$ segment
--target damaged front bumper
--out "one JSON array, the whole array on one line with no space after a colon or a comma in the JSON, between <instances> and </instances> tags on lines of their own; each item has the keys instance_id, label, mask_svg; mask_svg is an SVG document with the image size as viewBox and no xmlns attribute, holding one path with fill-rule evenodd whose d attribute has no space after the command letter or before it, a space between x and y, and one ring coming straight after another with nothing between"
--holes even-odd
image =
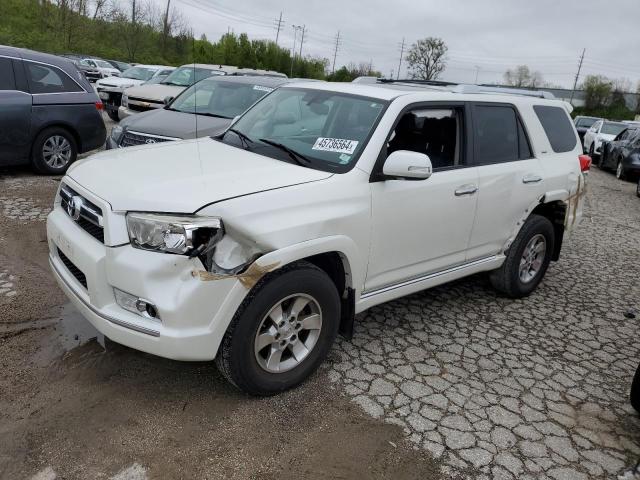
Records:
<instances>
[{"instance_id":1,"label":"damaged front bumper","mask_svg":"<svg viewBox=\"0 0 640 480\"><path fill-rule=\"evenodd\" d=\"M47 220L47 232L50 251L50 263L56 279L65 293L84 316L104 335L114 341L138 350L177 360L210 360L215 358L218 347L232 318L253 284L272 267L254 263L238 275L204 271L202 262L197 258L146 251L135 248L128 244L114 247L105 246L79 227L60 206L56 205ZM152 303L157 310L157 318L136 314L121 307L116 300L114 289L142 298Z\"/></svg>"}]
</instances>

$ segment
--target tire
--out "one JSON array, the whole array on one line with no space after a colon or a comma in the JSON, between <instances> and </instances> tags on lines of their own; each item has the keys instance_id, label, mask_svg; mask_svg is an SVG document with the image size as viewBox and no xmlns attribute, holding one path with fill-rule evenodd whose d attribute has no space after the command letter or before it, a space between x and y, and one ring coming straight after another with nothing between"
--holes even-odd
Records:
<instances>
[{"instance_id":1,"label":"tire","mask_svg":"<svg viewBox=\"0 0 640 480\"><path fill-rule=\"evenodd\" d=\"M608 153L607 151L603 149L603 151L599 157L597 165L599 169L604 170L605 170L605 163L608 157Z\"/></svg>"},{"instance_id":2,"label":"tire","mask_svg":"<svg viewBox=\"0 0 640 480\"><path fill-rule=\"evenodd\" d=\"M636 189L636 193L637 197L639 197L640 199L640 178L639 176Z\"/></svg>"},{"instance_id":3,"label":"tire","mask_svg":"<svg viewBox=\"0 0 640 480\"><path fill-rule=\"evenodd\" d=\"M630 402L632 406L636 411L640 412L640 364L636 371L631 385L630 394Z\"/></svg>"},{"instance_id":4,"label":"tire","mask_svg":"<svg viewBox=\"0 0 640 480\"><path fill-rule=\"evenodd\" d=\"M333 282L325 272L310 263L301 261L287 266L266 276L253 288L236 313L222 341L216 357L216 364L223 375L239 389L251 395L269 396L297 386L315 371L327 355L337 334L340 321L340 298ZM287 325L286 318L292 304L298 301L309 301ZM270 318L280 318L277 314L277 305L281 305L285 314L280 329ZM307 330L299 326L313 318L315 320L307 325L317 327ZM295 347L300 354L300 360L293 354ZM318 330L317 314L320 313L320 325ZM265 343L258 343L259 336L265 339ZM305 344L310 347L305 351L301 348Z\"/></svg>"},{"instance_id":5,"label":"tire","mask_svg":"<svg viewBox=\"0 0 640 480\"><path fill-rule=\"evenodd\" d=\"M107 114L111 120L112 120L115 122L119 122L119 115L117 110L107 110Z\"/></svg>"},{"instance_id":6,"label":"tire","mask_svg":"<svg viewBox=\"0 0 640 480\"><path fill-rule=\"evenodd\" d=\"M596 156L594 148L594 142L592 142L589 149L589 155L592 159L592 161L594 161Z\"/></svg>"},{"instance_id":7,"label":"tire","mask_svg":"<svg viewBox=\"0 0 640 480\"><path fill-rule=\"evenodd\" d=\"M616 170L615 174L616 178L620 180L624 180L626 179L626 175L625 173L622 159L619 159L616 165Z\"/></svg>"},{"instance_id":8,"label":"tire","mask_svg":"<svg viewBox=\"0 0 640 480\"><path fill-rule=\"evenodd\" d=\"M501 267L490 274L490 280L493 286L500 292L512 298L519 298L527 296L534 291L544 276L551 260L552 252L554 251L555 237L553 226L547 218L534 214L528 218L510 247L505 261ZM541 242L544 246L544 252L539 252L530 265L528 260L533 257L534 253L528 247L539 245ZM521 263L524 259L525 264L521 272ZM524 258L526 249L528 257Z\"/></svg>"},{"instance_id":9,"label":"tire","mask_svg":"<svg viewBox=\"0 0 640 480\"><path fill-rule=\"evenodd\" d=\"M59 127L52 127L44 130L38 134L33 144L32 151L32 165L38 173L53 175L63 175L67 169L77 158L77 144L72 134L66 129Z\"/></svg>"}]
</instances>

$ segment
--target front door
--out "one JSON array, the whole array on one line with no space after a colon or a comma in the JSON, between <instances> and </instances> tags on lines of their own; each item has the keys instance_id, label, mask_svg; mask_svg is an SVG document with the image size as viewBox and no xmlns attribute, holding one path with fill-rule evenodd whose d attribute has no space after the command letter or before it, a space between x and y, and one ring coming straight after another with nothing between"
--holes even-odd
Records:
<instances>
[{"instance_id":1,"label":"front door","mask_svg":"<svg viewBox=\"0 0 640 480\"><path fill-rule=\"evenodd\" d=\"M464 138L466 121L464 104L449 106L444 105L432 106L427 104L408 109L402 114L390 135L384 156L396 150L409 150L427 154L430 158L434 169L432 176L425 180L412 180L380 179L371 183L372 197L372 234L370 258L364 291L369 292L461 264L464 260L475 215L477 195L477 168L468 165Z\"/></svg>"}]
</instances>

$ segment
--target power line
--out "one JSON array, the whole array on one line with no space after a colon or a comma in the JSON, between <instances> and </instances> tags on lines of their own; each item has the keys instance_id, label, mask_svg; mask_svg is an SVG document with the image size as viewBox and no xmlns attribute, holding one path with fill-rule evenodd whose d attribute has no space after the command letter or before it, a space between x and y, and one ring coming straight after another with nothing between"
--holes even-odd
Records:
<instances>
[{"instance_id":1,"label":"power line","mask_svg":"<svg viewBox=\"0 0 640 480\"><path fill-rule=\"evenodd\" d=\"M573 105L572 103L577 85L578 80L582 66L584 59L586 49L583 49L582 55L581 55L579 63L577 72L575 78L573 87L570 100L570 104Z\"/></svg>"},{"instance_id":2,"label":"power line","mask_svg":"<svg viewBox=\"0 0 640 480\"><path fill-rule=\"evenodd\" d=\"M340 45L340 32L339 30L335 39L335 45L333 61L332 70L332 75L335 71L335 66L338 49Z\"/></svg>"}]
</instances>

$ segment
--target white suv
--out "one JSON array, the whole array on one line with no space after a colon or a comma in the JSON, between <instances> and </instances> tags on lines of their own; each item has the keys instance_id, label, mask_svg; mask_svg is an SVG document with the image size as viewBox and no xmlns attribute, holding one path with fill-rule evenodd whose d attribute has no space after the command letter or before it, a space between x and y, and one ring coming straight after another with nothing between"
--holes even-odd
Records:
<instances>
[{"instance_id":1,"label":"white suv","mask_svg":"<svg viewBox=\"0 0 640 480\"><path fill-rule=\"evenodd\" d=\"M529 295L542 279L551 260L558 260L564 234L581 219L584 174L591 162L583 153L565 102L521 95L487 92L471 86L364 85L314 82L290 84L269 93L219 137L156 144L100 153L73 165L64 178L47 223L51 267L61 287L87 319L108 338L136 349L177 360L215 360L226 378L250 394L268 395L295 386L315 370L327 354L337 333L351 334L355 314L381 303L485 270L495 287L509 297Z\"/></svg>"}]
</instances>

